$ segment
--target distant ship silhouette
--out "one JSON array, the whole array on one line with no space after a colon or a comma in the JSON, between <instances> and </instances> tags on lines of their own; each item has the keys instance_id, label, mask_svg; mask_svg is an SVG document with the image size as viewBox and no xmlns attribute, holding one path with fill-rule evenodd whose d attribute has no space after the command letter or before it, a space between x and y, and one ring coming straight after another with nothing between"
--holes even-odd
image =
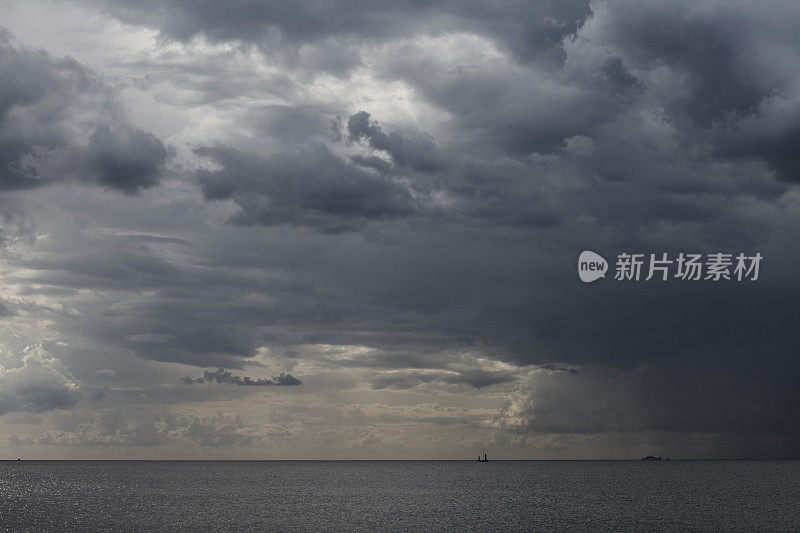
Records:
<instances>
[{"instance_id":1,"label":"distant ship silhouette","mask_svg":"<svg viewBox=\"0 0 800 533\"><path fill-rule=\"evenodd\" d=\"M483 449L482 458L480 454L477 459L478 462L488 462L488 457L485 451L485 443L484 441Z\"/></svg>"},{"instance_id":2,"label":"distant ship silhouette","mask_svg":"<svg viewBox=\"0 0 800 533\"><path fill-rule=\"evenodd\" d=\"M642 458L641 460L645 461L660 460L658 461L662 460L662 456L656 457L652 455L648 455L648 456Z\"/></svg>"}]
</instances>

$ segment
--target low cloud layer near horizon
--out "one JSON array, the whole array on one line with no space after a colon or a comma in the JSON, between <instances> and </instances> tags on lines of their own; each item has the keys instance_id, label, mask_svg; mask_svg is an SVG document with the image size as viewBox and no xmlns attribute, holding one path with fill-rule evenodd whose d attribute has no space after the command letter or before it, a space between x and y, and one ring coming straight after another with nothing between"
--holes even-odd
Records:
<instances>
[{"instance_id":1,"label":"low cloud layer near horizon","mask_svg":"<svg viewBox=\"0 0 800 533\"><path fill-rule=\"evenodd\" d=\"M496 455L512 458L635 457L640 455L786 457L800 454L798 331L792 323L800 310L797 234L800 221L800 44L797 3L580 1L442 4L298 3L278 8L269 2L75 0L71 2L9 2L0 8L6 29L0 34L0 425L10 437L0 452L69 458L86 454L176 457L276 457L472 458L476 444L487 439ZM579 282L575 262L582 249L602 253L761 253L764 259L756 282Z\"/></svg>"}]
</instances>

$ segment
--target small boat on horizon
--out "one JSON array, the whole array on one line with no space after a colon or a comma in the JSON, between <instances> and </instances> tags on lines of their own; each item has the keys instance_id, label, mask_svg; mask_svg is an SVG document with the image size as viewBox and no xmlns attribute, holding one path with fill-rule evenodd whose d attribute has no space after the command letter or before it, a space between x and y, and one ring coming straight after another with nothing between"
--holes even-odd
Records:
<instances>
[{"instance_id":1,"label":"small boat on horizon","mask_svg":"<svg viewBox=\"0 0 800 533\"><path fill-rule=\"evenodd\" d=\"M477 459L478 462L488 462L488 457L485 450L485 442L483 443L482 456L480 454Z\"/></svg>"},{"instance_id":2,"label":"small boat on horizon","mask_svg":"<svg viewBox=\"0 0 800 533\"><path fill-rule=\"evenodd\" d=\"M649 455L640 459L643 461L651 461L655 460L658 461L662 460L662 456L656 457L652 455Z\"/></svg>"}]
</instances>

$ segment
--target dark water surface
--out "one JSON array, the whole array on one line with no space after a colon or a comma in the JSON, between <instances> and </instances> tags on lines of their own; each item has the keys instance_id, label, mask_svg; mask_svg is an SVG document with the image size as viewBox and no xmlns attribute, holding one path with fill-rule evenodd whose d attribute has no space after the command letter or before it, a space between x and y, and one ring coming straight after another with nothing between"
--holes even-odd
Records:
<instances>
[{"instance_id":1,"label":"dark water surface","mask_svg":"<svg viewBox=\"0 0 800 533\"><path fill-rule=\"evenodd\" d=\"M0 531L199 531L222 530L303 531L651 531L722 530L729 531L800 530L800 461L625 461L363 462L168 462L40 461L0 462Z\"/></svg>"}]
</instances>

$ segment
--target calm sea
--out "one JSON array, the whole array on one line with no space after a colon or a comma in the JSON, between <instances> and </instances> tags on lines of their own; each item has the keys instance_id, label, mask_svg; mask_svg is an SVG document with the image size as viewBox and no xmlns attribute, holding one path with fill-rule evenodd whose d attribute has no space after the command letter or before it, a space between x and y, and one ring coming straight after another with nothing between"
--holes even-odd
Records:
<instances>
[{"instance_id":1,"label":"calm sea","mask_svg":"<svg viewBox=\"0 0 800 533\"><path fill-rule=\"evenodd\" d=\"M0 462L0 531L199 531L232 530L293 531L659 531L717 530L733 531L800 530L800 461L618 461L366 462L48 462L44 461Z\"/></svg>"}]
</instances>

